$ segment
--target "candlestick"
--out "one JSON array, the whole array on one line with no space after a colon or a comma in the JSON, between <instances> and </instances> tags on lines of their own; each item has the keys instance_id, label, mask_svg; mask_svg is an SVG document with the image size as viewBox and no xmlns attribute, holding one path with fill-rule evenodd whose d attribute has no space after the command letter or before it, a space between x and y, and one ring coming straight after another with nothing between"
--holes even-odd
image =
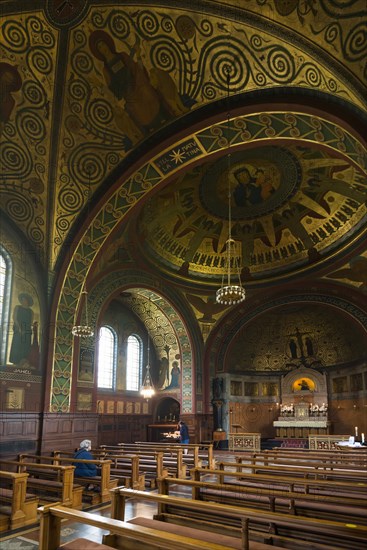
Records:
<instances>
[{"instance_id":1,"label":"candlestick","mask_svg":"<svg viewBox=\"0 0 367 550\"><path fill-rule=\"evenodd\" d=\"M361 435L361 439L362 445L364 443L365 439L364 437L364 433L362 433Z\"/></svg>"},{"instance_id":2,"label":"candlestick","mask_svg":"<svg viewBox=\"0 0 367 550\"><path fill-rule=\"evenodd\" d=\"M355 430L355 436L358 437L358 428L356 425Z\"/></svg>"}]
</instances>

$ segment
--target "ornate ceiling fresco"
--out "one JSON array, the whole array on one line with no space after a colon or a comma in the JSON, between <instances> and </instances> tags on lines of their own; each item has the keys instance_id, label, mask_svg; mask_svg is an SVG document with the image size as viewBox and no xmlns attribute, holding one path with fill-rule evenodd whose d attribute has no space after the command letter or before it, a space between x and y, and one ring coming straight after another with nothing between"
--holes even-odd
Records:
<instances>
[{"instance_id":1,"label":"ornate ceiling fresco","mask_svg":"<svg viewBox=\"0 0 367 550\"><path fill-rule=\"evenodd\" d=\"M158 302L169 284L176 283L201 326L204 337L225 310L212 302L213 295L223 274L225 244L228 234L227 186L229 181L232 212L232 231L246 286L252 291L300 280L308 275L366 293L366 205L367 159L365 142L367 57L365 0L351 0L342 4L336 0L233 0L188 2L163 0L157 6L151 1L79 0L8 0L0 4L0 214L23 235L34 251L49 280L49 288L59 288L55 298L55 361L51 395L51 410L68 410L73 354L72 333L84 280L101 281L116 294L121 280L113 281L113 272L126 265L150 274L156 285ZM132 293L129 305L144 319L149 294L137 276L130 283ZM185 378L191 377L188 338L175 318L172 322L173 346L185 347ZM184 389L187 411L191 407L192 389L188 381ZM168 318L175 313L163 301L158 307ZM92 296L98 304L105 291L101 285ZM154 341L163 336L152 327Z\"/></svg>"},{"instance_id":2,"label":"ornate ceiling fresco","mask_svg":"<svg viewBox=\"0 0 367 550\"><path fill-rule=\"evenodd\" d=\"M304 145L277 145L275 141L273 145L263 145L231 154L231 165L229 171L226 157L189 170L166 191L161 192L144 207L140 222L140 230L152 256L159 264L163 260L167 269L185 275L189 273L205 279L222 275L225 261L225 245L228 234L228 210L227 201L228 177L230 181L232 213L232 237L239 243L238 252L245 276L249 274L254 278L289 273L308 263L310 258L316 259L344 244L340 237L340 229L345 227L350 236L358 232L366 212L365 174L345 156L339 158L325 150ZM307 128L308 145L311 131ZM272 116L264 116L269 124ZM298 124L294 116L294 129Z\"/></svg>"},{"instance_id":3,"label":"ornate ceiling fresco","mask_svg":"<svg viewBox=\"0 0 367 550\"><path fill-rule=\"evenodd\" d=\"M180 3L171 2L157 10L150 2L124 3L123 9L116 3L48 0L44 2L7 2L3 8L0 32L1 76L4 88L1 128L2 208L36 246L45 265L54 266L63 243L68 238L82 208L87 202L90 189L93 193L116 168L129 151L151 134L176 119L183 120L186 114L223 98L226 92L226 66L232 69L230 95L287 86L329 93L342 100L363 108L363 84L366 68L362 18L364 2L351 2L349 8L340 9L337 2L329 1L315 3L258 1L246 2L247 18L241 18L239 9L231 10L220 2L203 2L203 6L190 5L182 12ZM276 239L272 229L267 229L267 238Z\"/></svg>"}]
</instances>

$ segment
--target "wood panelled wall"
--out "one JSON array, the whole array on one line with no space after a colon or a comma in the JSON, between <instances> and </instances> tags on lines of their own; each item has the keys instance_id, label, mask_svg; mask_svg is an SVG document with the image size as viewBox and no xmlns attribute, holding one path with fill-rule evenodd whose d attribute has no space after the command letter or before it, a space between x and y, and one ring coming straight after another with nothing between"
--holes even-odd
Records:
<instances>
[{"instance_id":1,"label":"wood panelled wall","mask_svg":"<svg viewBox=\"0 0 367 550\"><path fill-rule=\"evenodd\" d=\"M40 450L42 454L47 454L54 450L64 450L73 451L78 448L81 441L85 439L90 439L93 447L98 444L98 414L94 413L72 413L66 414L58 413L54 414L50 413L46 413L44 417L41 446Z\"/></svg>"},{"instance_id":2,"label":"wood panelled wall","mask_svg":"<svg viewBox=\"0 0 367 550\"><path fill-rule=\"evenodd\" d=\"M152 423L152 416L148 415L128 415L99 415L98 424L98 444L115 445L121 442L129 443L137 441L147 441L147 436L148 424Z\"/></svg>"},{"instance_id":3,"label":"wood panelled wall","mask_svg":"<svg viewBox=\"0 0 367 550\"><path fill-rule=\"evenodd\" d=\"M0 420L0 455L11 458L22 452L49 454L53 450L59 449L64 450L74 450L84 438L91 439L96 445L98 441L98 414L91 414L29 413L25 412L13 413L2 413Z\"/></svg>"},{"instance_id":4,"label":"wood panelled wall","mask_svg":"<svg viewBox=\"0 0 367 550\"><path fill-rule=\"evenodd\" d=\"M5 412L1 414L0 425L0 455L4 457L11 458L16 457L18 453L23 452L33 453L37 452L40 433L40 427L42 423L42 413L12 412Z\"/></svg>"}]
</instances>

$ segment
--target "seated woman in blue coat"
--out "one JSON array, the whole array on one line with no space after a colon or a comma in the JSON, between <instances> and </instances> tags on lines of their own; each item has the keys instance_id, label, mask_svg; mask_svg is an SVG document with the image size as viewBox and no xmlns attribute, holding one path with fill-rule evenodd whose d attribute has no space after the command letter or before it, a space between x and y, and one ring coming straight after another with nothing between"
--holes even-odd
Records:
<instances>
[{"instance_id":1,"label":"seated woman in blue coat","mask_svg":"<svg viewBox=\"0 0 367 550\"><path fill-rule=\"evenodd\" d=\"M78 462L74 464L75 468L74 475L76 477L94 477L98 475L98 472L96 464L90 463L82 463ZM91 449L91 440L84 440L79 444L79 449L75 452L74 457L75 459L90 460L94 460L94 458L90 451ZM92 490L95 488L93 484L88 485L88 490Z\"/></svg>"}]
</instances>

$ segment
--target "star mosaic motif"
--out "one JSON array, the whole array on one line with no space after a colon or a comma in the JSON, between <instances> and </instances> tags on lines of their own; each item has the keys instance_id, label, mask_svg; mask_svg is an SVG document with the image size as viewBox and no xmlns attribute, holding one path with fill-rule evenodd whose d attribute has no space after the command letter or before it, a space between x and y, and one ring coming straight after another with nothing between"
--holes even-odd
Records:
<instances>
[{"instance_id":1,"label":"star mosaic motif","mask_svg":"<svg viewBox=\"0 0 367 550\"><path fill-rule=\"evenodd\" d=\"M185 158L185 154L179 149L177 151L173 151L170 155L171 159L175 161L176 165L183 162Z\"/></svg>"}]
</instances>

